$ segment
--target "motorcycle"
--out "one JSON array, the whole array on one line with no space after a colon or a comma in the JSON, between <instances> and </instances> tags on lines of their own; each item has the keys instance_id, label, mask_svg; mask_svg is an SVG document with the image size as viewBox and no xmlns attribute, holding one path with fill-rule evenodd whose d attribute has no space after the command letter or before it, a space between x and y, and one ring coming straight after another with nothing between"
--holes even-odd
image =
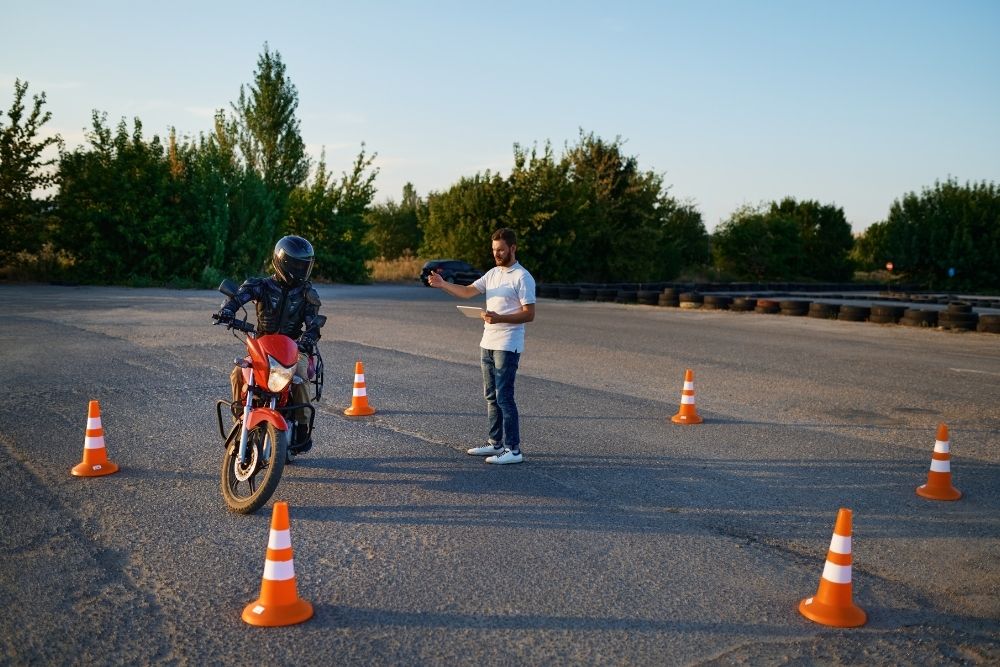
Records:
<instances>
[{"instance_id":1,"label":"motorcycle","mask_svg":"<svg viewBox=\"0 0 1000 667\"><path fill-rule=\"evenodd\" d=\"M244 397L237 401L217 400L216 407L219 430L225 450L221 468L221 491L226 504L233 511L245 514L253 513L267 502L277 487L285 465L293 459L289 444L295 442L297 425L293 414L302 408L308 413L308 432L311 437L316 412L312 405L291 403L292 383L308 382L314 385L314 401L321 397L323 381L323 363L317 347L309 357L309 378L303 380L295 375L299 351L296 342L282 334L259 335L253 324L248 322L245 307L244 318L223 319L217 314L212 315L216 325L223 325L245 344L248 354L233 361L242 369L246 388ZM237 287L231 280L225 279L218 290L231 299L237 294ZM229 413L233 422L227 433L223 417L224 411ZM319 314L319 327L325 323L326 317Z\"/></svg>"}]
</instances>

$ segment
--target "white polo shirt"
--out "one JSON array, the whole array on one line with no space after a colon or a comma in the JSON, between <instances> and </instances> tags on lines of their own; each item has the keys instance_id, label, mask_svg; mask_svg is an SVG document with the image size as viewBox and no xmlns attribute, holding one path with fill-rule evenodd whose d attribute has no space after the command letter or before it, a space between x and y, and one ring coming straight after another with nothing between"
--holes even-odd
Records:
<instances>
[{"instance_id":1,"label":"white polo shirt","mask_svg":"<svg viewBox=\"0 0 1000 667\"><path fill-rule=\"evenodd\" d=\"M534 304L536 300L536 284L530 273L516 261L511 267L495 267L473 283L474 288L486 295L486 310L503 315L520 312L523 305ZM505 323L489 324L484 322L484 333L480 344L483 349L522 352L524 347L524 324L513 324Z\"/></svg>"}]
</instances>

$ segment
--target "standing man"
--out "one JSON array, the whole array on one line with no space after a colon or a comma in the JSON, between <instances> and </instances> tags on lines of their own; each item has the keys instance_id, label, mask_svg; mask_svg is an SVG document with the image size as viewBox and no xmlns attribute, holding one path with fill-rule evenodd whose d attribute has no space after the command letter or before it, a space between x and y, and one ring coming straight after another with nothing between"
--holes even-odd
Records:
<instances>
[{"instance_id":1,"label":"standing man","mask_svg":"<svg viewBox=\"0 0 1000 667\"><path fill-rule=\"evenodd\" d=\"M514 398L515 377L524 345L524 324L533 321L535 312L535 280L516 260L516 237L514 231L503 227L492 234L492 251L496 266L469 286L460 286L446 282L439 274L432 272L428 278L429 286L442 289L457 298L469 298L481 294L486 294L486 309L482 314L484 331L480 345L484 392L488 407L489 437L488 444L468 449L467 454L475 456L487 456L486 462L493 464L515 464L523 461L520 446L518 413Z\"/></svg>"}]
</instances>

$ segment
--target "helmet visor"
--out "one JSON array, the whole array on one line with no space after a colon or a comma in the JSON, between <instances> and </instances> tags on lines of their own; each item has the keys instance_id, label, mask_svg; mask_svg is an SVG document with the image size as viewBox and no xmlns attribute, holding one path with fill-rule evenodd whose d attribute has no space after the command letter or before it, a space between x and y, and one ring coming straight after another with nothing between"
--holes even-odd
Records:
<instances>
[{"instance_id":1,"label":"helmet visor","mask_svg":"<svg viewBox=\"0 0 1000 667\"><path fill-rule=\"evenodd\" d=\"M300 284L309 279L314 263L314 258L302 259L285 255L279 259L277 268L280 275L285 281L294 284Z\"/></svg>"}]
</instances>

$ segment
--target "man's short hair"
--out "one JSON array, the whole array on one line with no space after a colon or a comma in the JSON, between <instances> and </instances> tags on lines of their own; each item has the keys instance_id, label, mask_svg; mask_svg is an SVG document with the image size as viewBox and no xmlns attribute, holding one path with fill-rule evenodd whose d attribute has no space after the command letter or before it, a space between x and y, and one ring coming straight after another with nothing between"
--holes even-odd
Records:
<instances>
[{"instance_id":1,"label":"man's short hair","mask_svg":"<svg viewBox=\"0 0 1000 667\"><path fill-rule=\"evenodd\" d=\"M513 229L507 228L502 228L495 231L491 236L491 240L503 240L508 246L512 246L516 245L516 235Z\"/></svg>"}]
</instances>

